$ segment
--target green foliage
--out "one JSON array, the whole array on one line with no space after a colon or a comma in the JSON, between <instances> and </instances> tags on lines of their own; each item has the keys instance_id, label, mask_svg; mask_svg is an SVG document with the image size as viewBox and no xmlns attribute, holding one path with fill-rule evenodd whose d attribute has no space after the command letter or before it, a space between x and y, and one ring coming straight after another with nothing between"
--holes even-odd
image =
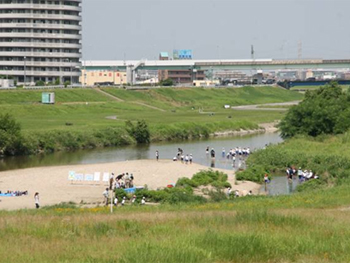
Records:
<instances>
[{"instance_id":1,"label":"green foliage","mask_svg":"<svg viewBox=\"0 0 350 263\"><path fill-rule=\"evenodd\" d=\"M39 82L38 80L35 84L35 86L45 86L45 82L41 80Z\"/></svg>"},{"instance_id":2,"label":"green foliage","mask_svg":"<svg viewBox=\"0 0 350 263\"><path fill-rule=\"evenodd\" d=\"M248 180L246 181L251 181L259 183L262 183L264 178L264 176L267 172L265 168L263 166L259 165L251 165L253 166L249 166L249 168L243 171L238 172L236 175L236 179L241 181Z\"/></svg>"},{"instance_id":3,"label":"green foliage","mask_svg":"<svg viewBox=\"0 0 350 263\"><path fill-rule=\"evenodd\" d=\"M317 136L321 134L332 134L343 133L350 128L350 92L344 92L340 86L335 82L330 83L330 84L313 91L308 91L303 102L298 105L291 108L280 124L281 134L283 138L287 138L292 137L298 134L302 134L312 136Z\"/></svg>"},{"instance_id":4,"label":"green foliage","mask_svg":"<svg viewBox=\"0 0 350 263\"><path fill-rule=\"evenodd\" d=\"M70 85L71 85L71 82L70 81L66 81L65 80L64 85L66 88Z\"/></svg>"},{"instance_id":5,"label":"green foliage","mask_svg":"<svg viewBox=\"0 0 350 263\"><path fill-rule=\"evenodd\" d=\"M299 192L309 191L318 190L323 188L327 186L326 182L323 180L319 179L315 180L310 180L300 185L298 185L297 190Z\"/></svg>"},{"instance_id":6,"label":"green foliage","mask_svg":"<svg viewBox=\"0 0 350 263\"><path fill-rule=\"evenodd\" d=\"M315 137L297 136L287 140L283 143L267 147L265 150L260 150L253 153L247 161L248 169L237 174L237 180L250 180L260 182L261 176L255 177L259 174L261 175L266 171L279 174L284 173L286 167L294 166L297 170L300 166L303 169L311 170L321 178L316 182L312 181L308 182L300 189L310 189L319 183L329 185L340 184L349 180L350 176L350 153L348 150L350 146L350 132L336 136L326 135Z\"/></svg>"},{"instance_id":7,"label":"green foliage","mask_svg":"<svg viewBox=\"0 0 350 263\"><path fill-rule=\"evenodd\" d=\"M15 155L21 153L22 143L21 127L20 125L14 118L13 116L7 113L5 114L0 114L0 154L9 155Z\"/></svg>"},{"instance_id":8,"label":"green foliage","mask_svg":"<svg viewBox=\"0 0 350 263\"><path fill-rule=\"evenodd\" d=\"M175 186L180 187L180 186L184 187L188 186L193 187L206 186L211 185L215 187L222 188L224 188L231 187L230 183L227 182L228 177L225 173L217 171L214 171L211 169L207 170L203 170L195 174L192 178L193 179L183 178L179 178Z\"/></svg>"},{"instance_id":9,"label":"green foliage","mask_svg":"<svg viewBox=\"0 0 350 263\"><path fill-rule=\"evenodd\" d=\"M126 124L126 129L130 136L134 138L138 144L149 143L150 143L150 132L147 123L143 120L139 120L135 126L131 121L127 121Z\"/></svg>"},{"instance_id":10,"label":"green foliage","mask_svg":"<svg viewBox=\"0 0 350 263\"><path fill-rule=\"evenodd\" d=\"M120 189L115 189L115 197L117 197L119 201L124 197L127 197L127 194L125 190L118 188Z\"/></svg>"},{"instance_id":11,"label":"green foliage","mask_svg":"<svg viewBox=\"0 0 350 263\"><path fill-rule=\"evenodd\" d=\"M217 202L226 201L228 197L227 196L222 190L223 189L217 188L214 190L210 190L208 194L210 198L213 202Z\"/></svg>"},{"instance_id":12,"label":"green foliage","mask_svg":"<svg viewBox=\"0 0 350 263\"><path fill-rule=\"evenodd\" d=\"M196 202L203 203L207 200L203 197L194 195L192 189L190 188L174 187L172 188L167 188L160 190L148 190L146 189L136 190L135 195L136 195L138 200L139 200L143 197L145 197L147 201L155 202L160 203L158 202L165 203L175 204L182 203L192 203Z\"/></svg>"},{"instance_id":13,"label":"green foliage","mask_svg":"<svg viewBox=\"0 0 350 263\"><path fill-rule=\"evenodd\" d=\"M166 79L160 82L159 85L162 86L173 86L174 85L174 81L172 79L168 78L169 79Z\"/></svg>"},{"instance_id":14,"label":"green foliage","mask_svg":"<svg viewBox=\"0 0 350 263\"><path fill-rule=\"evenodd\" d=\"M56 78L54 82L54 85L60 85L60 79L58 78Z\"/></svg>"}]
</instances>

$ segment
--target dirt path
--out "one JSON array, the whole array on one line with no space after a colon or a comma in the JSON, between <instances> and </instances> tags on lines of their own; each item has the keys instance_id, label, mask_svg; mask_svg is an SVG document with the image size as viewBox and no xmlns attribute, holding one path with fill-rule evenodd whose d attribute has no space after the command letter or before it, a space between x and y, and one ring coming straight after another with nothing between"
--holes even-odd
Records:
<instances>
[{"instance_id":1,"label":"dirt path","mask_svg":"<svg viewBox=\"0 0 350 263\"><path fill-rule=\"evenodd\" d=\"M232 109L237 110L258 110L275 111L282 111L280 110L286 111L289 109L287 108L277 108L274 106L290 106L297 105L302 101L292 101L290 102L274 103L262 104L252 105L248 105L238 106L232 107ZM264 108L261 108L261 106L264 106ZM267 107L270 106L271 106L271 108Z\"/></svg>"},{"instance_id":2,"label":"dirt path","mask_svg":"<svg viewBox=\"0 0 350 263\"><path fill-rule=\"evenodd\" d=\"M166 112L166 110L153 106L143 103L139 102L132 102L132 103L147 107L149 108L163 112Z\"/></svg>"},{"instance_id":3,"label":"dirt path","mask_svg":"<svg viewBox=\"0 0 350 263\"><path fill-rule=\"evenodd\" d=\"M95 91L102 93L102 94L111 98L115 100L120 102L124 102L125 101L117 97L102 90L98 88L94 88Z\"/></svg>"}]
</instances>

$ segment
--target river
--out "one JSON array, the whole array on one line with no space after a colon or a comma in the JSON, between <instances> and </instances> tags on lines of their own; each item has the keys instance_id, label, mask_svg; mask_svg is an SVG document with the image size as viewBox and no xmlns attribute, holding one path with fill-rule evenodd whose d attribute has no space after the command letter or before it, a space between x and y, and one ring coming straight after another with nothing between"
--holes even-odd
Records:
<instances>
[{"instance_id":1,"label":"river","mask_svg":"<svg viewBox=\"0 0 350 263\"><path fill-rule=\"evenodd\" d=\"M185 141L171 142L153 143L149 145L137 146L117 147L101 148L89 150L81 150L70 152L58 152L50 154L44 154L29 156L25 156L7 157L0 160L0 171L29 168L33 167L65 165L103 163L132 160L151 159L155 159L155 153L158 149L161 159L171 159L176 156L177 149L182 148L185 154L192 154L194 162L205 166L225 169L230 170L237 170L239 167L244 168L244 163L237 160L234 167L232 161L222 157L222 151L224 147L226 152L235 147L248 147L253 151L260 149L269 144L275 144L283 142L278 133L264 133L259 134L229 137L222 137ZM296 187L286 184L285 177L280 178L276 176L272 181L268 188L270 194L288 194ZM216 150L216 157L214 161L204 152L207 146Z\"/></svg>"}]
</instances>

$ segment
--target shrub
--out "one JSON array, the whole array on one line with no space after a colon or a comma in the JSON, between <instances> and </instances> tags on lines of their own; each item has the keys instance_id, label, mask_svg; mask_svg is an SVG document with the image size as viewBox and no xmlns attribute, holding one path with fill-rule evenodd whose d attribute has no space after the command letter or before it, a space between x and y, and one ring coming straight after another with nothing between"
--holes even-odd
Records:
<instances>
[{"instance_id":1,"label":"shrub","mask_svg":"<svg viewBox=\"0 0 350 263\"><path fill-rule=\"evenodd\" d=\"M251 181L259 183L262 183L264 178L264 176L267 172L262 165L253 165L248 168L248 169L237 173L236 175L236 179L239 180L244 180Z\"/></svg>"},{"instance_id":2,"label":"shrub","mask_svg":"<svg viewBox=\"0 0 350 263\"><path fill-rule=\"evenodd\" d=\"M149 143L150 143L150 132L147 123L143 120L139 120L135 126L131 121L127 121L126 124L126 129L130 136L134 138L138 144Z\"/></svg>"},{"instance_id":3,"label":"shrub","mask_svg":"<svg viewBox=\"0 0 350 263\"><path fill-rule=\"evenodd\" d=\"M300 192L302 192L314 190L319 190L321 188L326 186L326 182L320 179L314 179L307 181L297 187L297 191Z\"/></svg>"}]
</instances>

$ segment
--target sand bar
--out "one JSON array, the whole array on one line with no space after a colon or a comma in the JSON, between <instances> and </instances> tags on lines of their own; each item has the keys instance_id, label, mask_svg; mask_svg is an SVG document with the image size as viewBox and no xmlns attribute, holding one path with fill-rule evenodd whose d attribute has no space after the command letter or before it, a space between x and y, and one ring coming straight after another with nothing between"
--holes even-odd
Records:
<instances>
[{"instance_id":1,"label":"sand bar","mask_svg":"<svg viewBox=\"0 0 350 263\"><path fill-rule=\"evenodd\" d=\"M33 196L35 192L40 192L40 205L44 206L58 204L64 202L86 203L96 205L103 201L102 191L106 188L106 184L101 183L95 184L91 182L73 183L68 180L69 171L75 171L76 173L91 174L95 172L112 172L116 175L125 172L133 173L134 177L134 185L141 186L147 185L149 189L157 189L176 182L179 177L191 177L200 170L206 170L210 168L197 164L187 165L180 162L174 162L170 160L161 160L158 162L154 160L137 160L135 161L130 161L100 164L86 164L63 166L42 167L0 172L0 190L4 192L8 190L15 191L17 190L22 191L29 190L29 196L11 197L0 197L0 210L7 210L30 209L35 208ZM229 177L229 181L236 190L247 191L252 190L256 192L260 185L250 182L246 182L235 185L235 177L233 171L218 169L213 169L225 172Z\"/></svg>"}]
</instances>

